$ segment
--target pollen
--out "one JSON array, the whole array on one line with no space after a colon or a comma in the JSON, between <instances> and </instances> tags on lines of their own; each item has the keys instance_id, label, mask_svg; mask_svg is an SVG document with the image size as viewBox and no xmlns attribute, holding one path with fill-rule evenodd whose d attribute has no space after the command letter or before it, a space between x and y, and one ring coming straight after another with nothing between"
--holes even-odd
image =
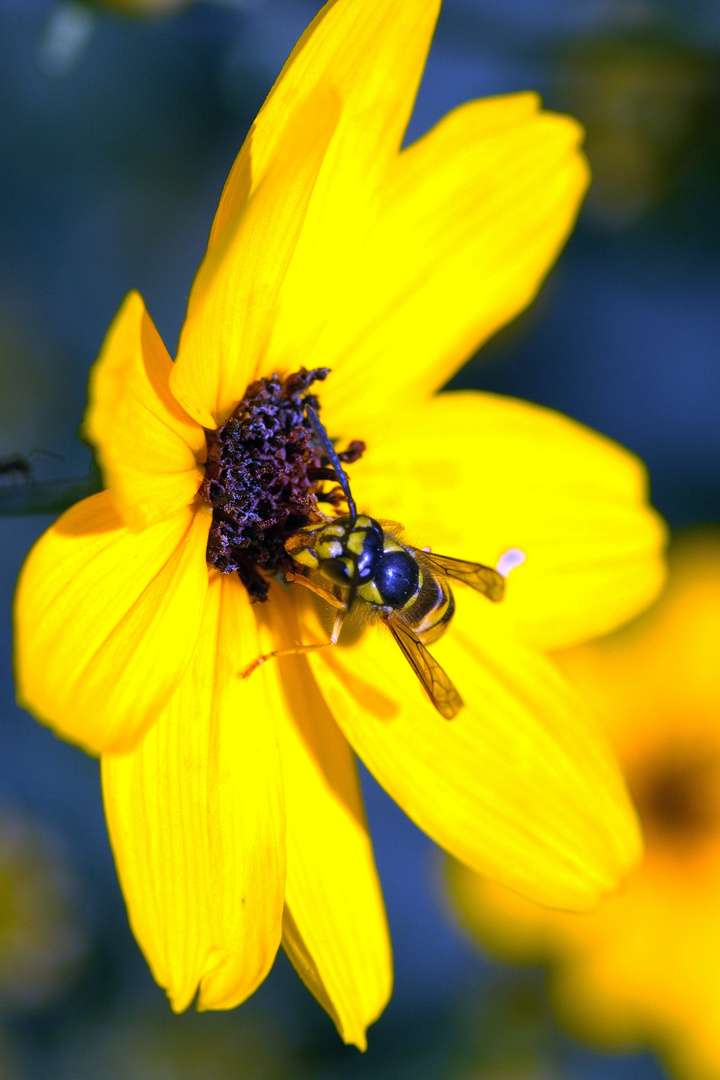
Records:
<instances>
[{"instance_id":1,"label":"pollen","mask_svg":"<svg viewBox=\"0 0 720 1080\"><path fill-rule=\"evenodd\" d=\"M317 506L321 501L337 507L338 497L336 490L324 491L325 482L337 480L306 416L306 405L318 411L321 407L316 395L308 392L313 383L326 379L329 368L302 369L283 379L277 375L253 382L232 415L216 430L206 430L207 449L206 474L199 495L214 508L207 548L207 563L223 573L237 572L253 600L266 601L271 577L293 566L284 546L290 536L322 519ZM366 447L357 440L338 456L344 462L356 461Z\"/></svg>"}]
</instances>

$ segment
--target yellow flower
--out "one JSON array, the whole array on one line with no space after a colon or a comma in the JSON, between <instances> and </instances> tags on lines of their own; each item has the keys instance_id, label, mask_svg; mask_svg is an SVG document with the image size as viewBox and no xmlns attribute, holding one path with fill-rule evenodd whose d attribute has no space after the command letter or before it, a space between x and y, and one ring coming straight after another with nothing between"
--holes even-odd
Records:
<instances>
[{"instance_id":1,"label":"yellow flower","mask_svg":"<svg viewBox=\"0 0 720 1080\"><path fill-rule=\"evenodd\" d=\"M40 540L24 567L17 593L17 675L21 702L63 736L102 756L103 790L112 843L134 933L174 1008L230 1008L251 994L269 970L280 942L345 1039L364 1046L366 1025L381 1012L390 992L391 964L384 912L356 776L353 749L416 822L456 856L541 900L586 908L611 887L638 855L638 833L618 770L557 673L536 649L573 643L609 628L647 603L660 585L662 526L647 505L643 468L616 445L545 409L480 393L434 394L478 344L530 301L571 226L587 177L573 120L541 112L532 93L471 103L455 111L423 139L399 152L438 12L439 0L333 0L298 42L229 175L191 296L174 365L137 294L129 295L111 327L91 379L87 433L97 449L108 490L71 508ZM359 507L402 520L418 544L494 565L505 549L518 546L528 554L502 606L464 590L452 630L432 649L459 688L467 707L448 724L428 702L388 631L380 625L343 646L266 663L246 680L239 676L259 655L309 639L316 613L305 589L273 579L285 565L287 498L313 499L312 476L294 472L298 444L310 436L301 398L322 365L333 370L318 392L324 424L341 446L363 439L368 449L350 471ZM252 556L238 555L242 580L261 602L254 603L228 562L227 514L208 479L199 495L207 446L230 445L218 428L231 416L271 423L260 405L283 398L279 442L234 464L233 484L256 483L249 504L233 502L232 513L263 519Z\"/></svg>"},{"instance_id":2,"label":"yellow flower","mask_svg":"<svg viewBox=\"0 0 720 1080\"><path fill-rule=\"evenodd\" d=\"M570 651L562 657L563 666L598 709L624 768L646 832L646 857L622 891L592 914L575 915L550 912L455 865L451 871L452 886L463 917L487 945L509 959L554 961L552 988L560 1014L578 1035L611 1046L639 1040L653 1044L681 1077L710 1080L720 1075L720 928L720 672L716 658L720 633L720 533L707 533L679 542L672 554L669 586L661 601L647 615L607 639Z\"/></svg>"}]
</instances>

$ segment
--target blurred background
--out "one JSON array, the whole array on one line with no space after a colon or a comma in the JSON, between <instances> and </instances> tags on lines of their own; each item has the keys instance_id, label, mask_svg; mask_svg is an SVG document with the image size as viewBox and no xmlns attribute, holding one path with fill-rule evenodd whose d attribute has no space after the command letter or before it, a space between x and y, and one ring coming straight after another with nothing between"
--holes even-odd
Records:
<instances>
[{"instance_id":1,"label":"blurred background","mask_svg":"<svg viewBox=\"0 0 720 1080\"><path fill-rule=\"evenodd\" d=\"M331 1024L282 958L252 1001L232 1013L172 1016L130 936L106 838L95 762L59 741L15 706L10 670L10 623L2 620L3 670L0 733L0 1080L193 1080L372 1077L381 1080L660 1080L665 1074L651 1053L632 1049L612 1055L588 1050L562 1033L551 1018L542 971L493 963L455 926L443 890L440 855L365 774L367 804L396 952L396 992L384 1016L371 1030L367 1055L342 1046ZM408 137L413 140L458 103L482 95L537 88L549 107L570 111L584 121L595 180L576 232L536 304L472 359L452 384L512 394L558 408L624 443L648 462L656 504L675 529L720 520L720 247L720 7L715 0L446 0ZM138 287L172 353L223 181L255 113L299 34L321 5L315 0L151 0L92 5L69 0L0 0L0 484L21 485L28 462L35 478L84 476L91 462L76 433L85 402L87 372L126 290ZM0 518L2 599L7 613L22 557L49 517Z\"/></svg>"}]
</instances>

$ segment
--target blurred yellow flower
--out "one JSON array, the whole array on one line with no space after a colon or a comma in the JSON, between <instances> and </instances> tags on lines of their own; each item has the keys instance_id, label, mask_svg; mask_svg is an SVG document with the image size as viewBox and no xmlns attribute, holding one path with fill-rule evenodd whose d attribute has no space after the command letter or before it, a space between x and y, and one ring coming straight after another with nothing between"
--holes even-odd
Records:
<instances>
[{"instance_id":1,"label":"blurred yellow flower","mask_svg":"<svg viewBox=\"0 0 720 1080\"><path fill-rule=\"evenodd\" d=\"M451 888L464 920L487 946L509 960L554 962L552 988L560 1015L577 1035L611 1046L640 1041L654 1045L678 1075L693 1080L710 1080L720 1075L720 669L717 658L720 635L720 533L709 532L680 540L671 554L670 585L659 603L631 626L605 639L566 653L561 665L597 708L621 760L645 830L647 856L621 892L592 914L566 914L546 910L453 864L451 868Z\"/></svg>"},{"instance_id":2,"label":"blurred yellow flower","mask_svg":"<svg viewBox=\"0 0 720 1080\"><path fill-rule=\"evenodd\" d=\"M560 678L538 650L574 643L612 627L651 600L661 580L662 523L647 505L644 471L631 454L561 416L531 405L477 393L434 394L477 346L532 299L571 226L588 178L573 120L541 112L532 93L475 102L458 109L417 143L399 152L438 13L439 0L332 0L303 35L255 122L225 185L173 365L137 293L129 295L111 327L91 379L86 431L97 450L108 490L71 508L40 540L26 562L16 596L19 700L60 734L103 756L103 788L112 843L134 933L174 1008L227 1008L242 1002L266 976L281 940L297 970L348 1040L359 1045L390 994L391 960L384 913L352 750L416 822L456 856L543 901L584 908L612 887L638 854L638 832L618 769ZM280 585L288 528L307 522L320 487L302 398L323 365L334 372L321 391L322 417L331 435L368 444L351 471L358 505L401 519L421 544L494 565L506 548L521 546L528 558L499 609L477 594L463 594L452 630L434 649L468 703L455 722L445 723L423 695L390 635L378 626L343 646L265 664L248 680L238 676L260 654L308 640L308 590ZM224 503L203 467L209 447L247 495ZM248 434L240 457L232 458L227 419Z\"/></svg>"}]
</instances>

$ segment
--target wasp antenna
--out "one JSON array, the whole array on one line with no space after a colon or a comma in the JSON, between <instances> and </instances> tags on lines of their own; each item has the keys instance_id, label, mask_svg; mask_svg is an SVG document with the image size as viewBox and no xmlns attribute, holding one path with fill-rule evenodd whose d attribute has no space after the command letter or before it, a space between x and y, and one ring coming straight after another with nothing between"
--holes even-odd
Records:
<instances>
[{"instance_id":1,"label":"wasp antenna","mask_svg":"<svg viewBox=\"0 0 720 1080\"><path fill-rule=\"evenodd\" d=\"M325 428L322 424L316 411L310 405L305 404L306 414L313 428L315 435L322 447L331 464L347 500L349 512L354 524L357 514L355 503L351 493L348 478L343 468L338 455L334 448Z\"/></svg>"}]
</instances>

